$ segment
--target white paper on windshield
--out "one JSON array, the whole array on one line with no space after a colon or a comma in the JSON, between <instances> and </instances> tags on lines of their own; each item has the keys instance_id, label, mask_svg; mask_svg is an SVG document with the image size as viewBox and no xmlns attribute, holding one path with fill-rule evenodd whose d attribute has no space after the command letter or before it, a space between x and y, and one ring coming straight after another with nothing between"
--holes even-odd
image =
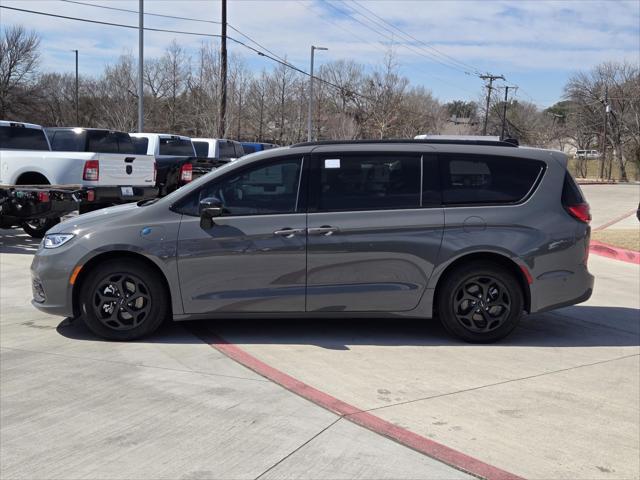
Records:
<instances>
[{"instance_id":1,"label":"white paper on windshield","mask_svg":"<svg viewBox=\"0 0 640 480\"><path fill-rule=\"evenodd\" d=\"M340 159L325 159L324 163L324 167L328 169L339 169L340 167Z\"/></svg>"}]
</instances>

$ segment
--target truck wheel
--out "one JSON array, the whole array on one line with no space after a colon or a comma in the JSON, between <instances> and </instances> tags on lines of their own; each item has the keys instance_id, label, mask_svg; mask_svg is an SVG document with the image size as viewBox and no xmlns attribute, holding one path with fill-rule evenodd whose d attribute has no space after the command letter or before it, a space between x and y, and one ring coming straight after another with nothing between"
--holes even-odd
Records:
<instances>
[{"instance_id":1,"label":"truck wheel","mask_svg":"<svg viewBox=\"0 0 640 480\"><path fill-rule=\"evenodd\" d=\"M520 321L523 311L523 293L517 278L501 266L485 261L461 265L446 276L439 290L437 301L438 314L443 325L449 333L467 342L474 343L489 343L497 341L505 337L513 331Z\"/></svg>"},{"instance_id":2,"label":"truck wheel","mask_svg":"<svg viewBox=\"0 0 640 480\"><path fill-rule=\"evenodd\" d=\"M81 316L87 326L94 334L107 340L122 341L134 340L151 334L159 327L168 315L167 292L161 280L155 272L143 263L134 259L109 261L98 265L82 283L79 297Z\"/></svg>"},{"instance_id":3,"label":"truck wheel","mask_svg":"<svg viewBox=\"0 0 640 480\"><path fill-rule=\"evenodd\" d=\"M60 218L42 218L30 220L23 222L21 226L26 233L32 237L40 239L43 238L47 230L60 222Z\"/></svg>"}]
</instances>

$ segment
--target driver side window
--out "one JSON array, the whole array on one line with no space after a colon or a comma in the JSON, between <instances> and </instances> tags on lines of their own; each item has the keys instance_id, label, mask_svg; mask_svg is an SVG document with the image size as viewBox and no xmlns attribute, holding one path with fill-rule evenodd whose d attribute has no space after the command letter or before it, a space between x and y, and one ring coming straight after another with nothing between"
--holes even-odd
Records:
<instances>
[{"instance_id":1,"label":"driver side window","mask_svg":"<svg viewBox=\"0 0 640 480\"><path fill-rule=\"evenodd\" d=\"M202 199L216 197L221 203L227 216L295 213L297 205L302 162L301 158L289 158L267 163L262 163L258 166L251 167L227 174L224 178L214 180L193 194L191 199L183 209L183 213L197 215L199 203Z\"/></svg>"}]
</instances>

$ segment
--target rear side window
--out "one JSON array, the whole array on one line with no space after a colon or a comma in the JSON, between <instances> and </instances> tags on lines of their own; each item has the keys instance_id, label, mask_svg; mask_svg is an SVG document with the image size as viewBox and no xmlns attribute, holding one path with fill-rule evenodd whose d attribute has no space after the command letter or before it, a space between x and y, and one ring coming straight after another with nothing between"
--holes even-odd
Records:
<instances>
[{"instance_id":1,"label":"rear side window","mask_svg":"<svg viewBox=\"0 0 640 480\"><path fill-rule=\"evenodd\" d=\"M44 130L29 128L5 126L0 126L0 148L5 149L34 150L50 150L48 145Z\"/></svg>"},{"instance_id":2,"label":"rear side window","mask_svg":"<svg viewBox=\"0 0 640 480\"><path fill-rule=\"evenodd\" d=\"M368 153L366 154L329 154L320 158L320 170L317 201L319 211L340 211L415 208L420 207L420 155L403 155L392 153Z\"/></svg>"},{"instance_id":3,"label":"rear side window","mask_svg":"<svg viewBox=\"0 0 640 480\"><path fill-rule=\"evenodd\" d=\"M196 156L201 157L208 157L208 154L209 146L208 142L202 141L194 141L192 142L196 152Z\"/></svg>"},{"instance_id":4,"label":"rear side window","mask_svg":"<svg viewBox=\"0 0 640 480\"><path fill-rule=\"evenodd\" d=\"M51 148L55 151L74 151L78 152L85 151L84 147L86 139L86 132L82 130L77 132L70 130L58 130L53 132L51 139Z\"/></svg>"},{"instance_id":5,"label":"rear side window","mask_svg":"<svg viewBox=\"0 0 640 480\"><path fill-rule=\"evenodd\" d=\"M171 137L169 138L160 138L159 151L159 155L191 156L194 156L194 148L191 140L178 137Z\"/></svg>"},{"instance_id":6,"label":"rear side window","mask_svg":"<svg viewBox=\"0 0 640 480\"><path fill-rule=\"evenodd\" d=\"M517 203L523 200L532 190L541 176L545 166L544 162L528 159L480 155L448 154L441 156L441 170L442 199L444 204L506 204Z\"/></svg>"},{"instance_id":7,"label":"rear side window","mask_svg":"<svg viewBox=\"0 0 640 480\"><path fill-rule=\"evenodd\" d=\"M562 203L564 206L575 205L586 203L585 199L580 188L573 178L569 172L566 172L565 175L562 194Z\"/></svg>"}]
</instances>

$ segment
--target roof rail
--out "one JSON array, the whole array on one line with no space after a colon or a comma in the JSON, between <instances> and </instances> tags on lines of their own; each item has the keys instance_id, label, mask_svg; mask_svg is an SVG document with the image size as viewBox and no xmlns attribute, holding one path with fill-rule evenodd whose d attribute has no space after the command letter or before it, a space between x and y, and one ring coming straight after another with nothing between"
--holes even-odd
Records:
<instances>
[{"instance_id":1,"label":"roof rail","mask_svg":"<svg viewBox=\"0 0 640 480\"><path fill-rule=\"evenodd\" d=\"M509 147L518 147L518 145L512 141L507 140L503 141L495 140L456 140L434 139L385 139L381 140L324 140L312 142L304 142L291 145L291 147L317 146L334 145L347 145L370 144L437 144L460 145L494 146Z\"/></svg>"}]
</instances>

